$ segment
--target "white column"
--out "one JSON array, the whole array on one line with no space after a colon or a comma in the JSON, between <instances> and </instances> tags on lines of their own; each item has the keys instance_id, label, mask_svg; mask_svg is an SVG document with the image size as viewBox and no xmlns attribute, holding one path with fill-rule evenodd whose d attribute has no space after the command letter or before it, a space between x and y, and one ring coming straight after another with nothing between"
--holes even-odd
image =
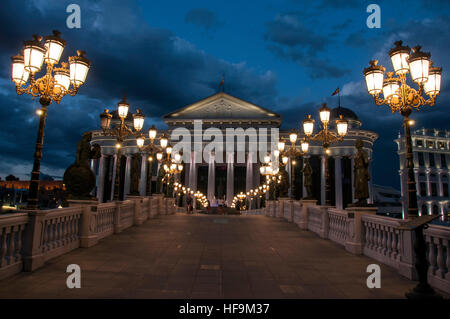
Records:
<instances>
[{"instance_id":1,"label":"white column","mask_svg":"<svg viewBox=\"0 0 450 319\"><path fill-rule=\"evenodd\" d=\"M132 155L126 155L125 177L125 178L124 181L124 199L126 199L126 196L129 194L130 190L131 164Z\"/></svg>"},{"instance_id":2,"label":"white column","mask_svg":"<svg viewBox=\"0 0 450 319\"><path fill-rule=\"evenodd\" d=\"M438 180L439 192L439 196L442 197L444 196L443 186L442 179L442 172L438 172Z\"/></svg>"},{"instance_id":3,"label":"white column","mask_svg":"<svg viewBox=\"0 0 450 319\"><path fill-rule=\"evenodd\" d=\"M97 171L98 163L98 159L91 159L90 162L90 168L96 178L98 172ZM97 190L97 183L96 185L93 189L90 194L92 196L96 196Z\"/></svg>"},{"instance_id":4,"label":"white column","mask_svg":"<svg viewBox=\"0 0 450 319\"><path fill-rule=\"evenodd\" d=\"M103 198L104 191L105 173L104 160L105 162L105 155L102 154L100 159L99 164L98 174L96 179L97 191L97 198L99 202L102 202Z\"/></svg>"},{"instance_id":5,"label":"white column","mask_svg":"<svg viewBox=\"0 0 450 319\"><path fill-rule=\"evenodd\" d=\"M431 196L431 185L430 176L430 172L428 169L426 173L427 183L427 195L430 196Z\"/></svg>"},{"instance_id":6,"label":"white column","mask_svg":"<svg viewBox=\"0 0 450 319\"><path fill-rule=\"evenodd\" d=\"M334 157L335 163L335 199L336 208L339 209L343 209L343 203L342 182L342 177L341 160L341 156L336 156Z\"/></svg>"},{"instance_id":7,"label":"white column","mask_svg":"<svg viewBox=\"0 0 450 319\"><path fill-rule=\"evenodd\" d=\"M351 180L352 198L352 203L356 202L355 201L355 192L354 177L355 179L354 172L354 155L352 155L351 160Z\"/></svg>"},{"instance_id":8,"label":"white column","mask_svg":"<svg viewBox=\"0 0 450 319\"><path fill-rule=\"evenodd\" d=\"M189 179L190 185L189 183L189 188L195 192L197 189L197 164L195 161L195 152L191 152L190 175Z\"/></svg>"},{"instance_id":9,"label":"white column","mask_svg":"<svg viewBox=\"0 0 450 319\"><path fill-rule=\"evenodd\" d=\"M215 157L214 153L211 153L208 165L208 182L207 195L208 199L211 203L215 195Z\"/></svg>"},{"instance_id":10,"label":"white column","mask_svg":"<svg viewBox=\"0 0 450 319\"><path fill-rule=\"evenodd\" d=\"M227 155L227 191L226 195L227 205L228 207L231 206L234 195L234 153L232 153Z\"/></svg>"},{"instance_id":11,"label":"white column","mask_svg":"<svg viewBox=\"0 0 450 319\"><path fill-rule=\"evenodd\" d=\"M252 154L250 151L247 156L246 171L246 190L247 192L251 189L253 188L253 171Z\"/></svg>"},{"instance_id":12,"label":"white column","mask_svg":"<svg viewBox=\"0 0 450 319\"><path fill-rule=\"evenodd\" d=\"M147 174L146 175L148 165L148 161L146 156L144 155L142 155L141 162L141 169L139 185L139 192L141 196L145 196L146 192L146 188Z\"/></svg>"},{"instance_id":13,"label":"white column","mask_svg":"<svg viewBox=\"0 0 450 319\"><path fill-rule=\"evenodd\" d=\"M116 172L118 158L117 154L114 155L113 166L112 182L111 189L111 193L110 200L112 201L114 198L115 185L115 181L117 170Z\"/></svg>"},{"instance_id":14,"label":"white column","mask_svg":"<svg viewBox=\"0 0 450 319\"><path fill-rule=\"evenodd\" d=\"M255 163L254 166L254 170L253 183L254 187L260 186L261 185L260 178L261 180L260 173L260 163Z\"/></svg>"},{"instance_id":15,"label":"white column","mask_svg":"<svg viewBox=\"0 0 450 319\"><path fill-rule=\"evenodd\" d=\"M373 204L373 182L372 165L372 160L373 159L369 158L369 167L368 165L369 174L370 178L368 187L369 193L368 204Z\"/></svg>"},{"instance_id":16,"label":"white column","mask_svg":"<svg viewBox=\"0 0 450 319\"><path fill-rule=\"evenodd\" d=\"M323 154L321 157L321 205L325 205L326 200L325 187L325 157Z\"/></svg>"},{"instance_id":17,"label":"white column","mask_svg":"<svg viewBox=\"0 0 450 319\"><path fill-rule=\"evenodd\" d=\"M416 170L415 175L416 189L416 193L419 198L420 196L421 191L420 187L419 176L419 172L417 171Z\"/></svg>"}]
</instances>

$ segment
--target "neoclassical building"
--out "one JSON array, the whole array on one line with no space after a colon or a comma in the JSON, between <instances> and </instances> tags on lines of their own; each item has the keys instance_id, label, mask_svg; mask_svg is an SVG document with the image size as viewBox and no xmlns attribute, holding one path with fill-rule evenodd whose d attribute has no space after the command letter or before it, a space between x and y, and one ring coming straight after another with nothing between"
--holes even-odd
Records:
<instances>
[{"instance_id":1,"label":"neoclassical building","mask_svg":"<svg viewBox=\"0 0 450 319\"><path fill-rule=\"evenodd\" d=\"M184 169L178 178L180 182L194 191L198 190L207 195L209 200L223 198L229 206L234 196L240 192L244 192L259 186L264 179L260 174L260 168L265 153L275 148L279 139L286 140L286 147L290 146L289 137L290 129L280 130L283 118L275 112L223 92L220 92L163 116L167 129L158 132L158 136L163 133L168 137L171 145L178 143L183 138L184 145L191 145L189 150L183 149ZM373 144L379 136L374 132L361 129L362 124L355 113L348 108L338 107L331 111L331 123L341 115L349 122L349 131L343 141L330 145L329 162L331 197L331 204L343 208L354 201L353 172L353 156L356 152L355 143L360 138L363 142L363 147L371 160ZM91 161L92 168L97 177L97 184L94 193L102 203L113 199L116 162L116 138L104 135L102 130L92 132L92 143L101 145L102 155L100 159ZM325 204L325 165L322 146L312 142L307 157L313 169L313 195L320 203ZM122 143L121 173L121 192L126 195L130 192L131 159L134 154L139 153L135 139L131 137ZM156 177L160 165L153 164L151 175L148 168L147 154L141 154L139 171L140 177L140 195L147 195L147 186L151 185L152 193L156 188ZM306 193L303 184L303 157L295 158L292 180L292 197L299 200ZM299 113L298 120L299 125L306 115ZM117 115L113 113L112 125L118 121ZM371 196L368 201L373 202L372 185L369 185ZM229 138L231 131L241 136ZM297 146L304 133L300 131ZM224 136L222 141L217 137L220 133ZM132 122L131 114L126 120ZM216 147L211 149L213 140Z\"/></svg>"},{"instance_id":2,"label":"neoclassical building","mask_svg":"<svg viewBox=\"0 0 450 319\"><path fill-rule=\"evenodd\" d=\"M413 152L414 169L418 202L419 214L439 214L443 216L448 220L450 200L449 195L449 178L450 132L422 128L412 132ZM403 210L405 213L407 206L407 170L405 166L405 157L404 136L400 135L395 140L398 147L398 152L400 163L399 175L400 175Z\"/></svg>"}]
</instances>

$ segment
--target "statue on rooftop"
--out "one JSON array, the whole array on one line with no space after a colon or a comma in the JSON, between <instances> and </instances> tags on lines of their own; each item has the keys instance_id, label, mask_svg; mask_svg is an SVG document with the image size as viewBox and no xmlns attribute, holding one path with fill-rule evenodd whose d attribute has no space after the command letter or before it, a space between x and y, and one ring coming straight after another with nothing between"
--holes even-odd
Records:
<instances>
[{"instance_id":1,"label":"statue on rooftop","mask_svg":"<svg viewBox=\"0 0 450 319\"><path fill-rule=\"evenodd\" d=\"M304 166L302 170L303 175L304 179L304 186L306 190L306 196L304 196L304 199L312 199L312 172L313 174L312 168L309 162L308 158L305 157L304 160Z\"/></svg>"}]
</instances>

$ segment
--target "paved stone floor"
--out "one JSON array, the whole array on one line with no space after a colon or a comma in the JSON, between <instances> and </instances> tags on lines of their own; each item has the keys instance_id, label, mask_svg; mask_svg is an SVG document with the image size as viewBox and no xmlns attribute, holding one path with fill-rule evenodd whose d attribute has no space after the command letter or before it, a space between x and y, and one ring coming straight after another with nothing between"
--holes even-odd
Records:
<instances>
[{"instance_id":1,"label":"paved stone floor","mask_svg":"<svg viewBox=\"0 0 450 319\"><path fill-rule=\"evenodd\" d=\"M321 239L311 232L299 230L296 225L282 220L258 216L213 216L180 214L173 216L163 216L104 239L96 247L82 248L49 261L46 266L32 273L21 273L0 282L0 298L404 298L404 292L414 287L414 283L398 275L394 269L381 265L381 289L368 289L366 285L366 265L376 262L366 257L352 255L333 242ZM81 266L81 289L68 289L66 285L66 266L73 263Z\"/></svg>"}]
</instances>

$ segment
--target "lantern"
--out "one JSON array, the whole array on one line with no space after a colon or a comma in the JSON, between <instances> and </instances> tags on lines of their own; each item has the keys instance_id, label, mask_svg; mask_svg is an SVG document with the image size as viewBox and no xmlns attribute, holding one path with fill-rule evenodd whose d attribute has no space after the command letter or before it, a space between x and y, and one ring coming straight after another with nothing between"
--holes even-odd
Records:
<instances>
[{"instance_id":1,"label":"lantern","mask_svg":"<svg viewBox=\"0 0 450 319\"><path fill-rule=\"evenodd\" d=\"M383 85L383 81L385 69L382 65L378 65L378 60L372 60L369 67L364 69L363 73L365 77L366 85L368 93L372 95L377 95L382 92Z\"/></svg>"},{"instance_id":2,"label":"lantern","mask_svg":"<svg viewBox=\"0 0 450 319\"><path fill-rule=\"evenodd\" d=\"M307 118L302 122L303 126L303 128L305 135L309 136L312 135L314 127L314 121L315 120L311 119L311 115L307 115Z\"/></svg>"},{"instance_id":3,"label":"lantern","mask_svg":"<svg viewBox=\"0 0 450 319\"><path fill-rule=\"evenodd\" d=\"M408 60L409 64L411 77L414 82L421 84L427 82L428 78L430 62L430 53L422 52L421 50L421 46L417 46L412 49L413 53L409 56Z\"/></svg>"},{"instance_id":4,"label":"lantern","mask_svg":"<svg viewBox=\"0 0 450 319\"><path fill-rule=\"evenodd\" d=\"M143 127L145 118L146 117L142 114L140 109L137 109L136 114L133 114L133 125L135 129L135 130L139 132Z\"/></svg>"},{"instance_id":5,"label":"lantern","mask_svg":"<svg viewBox=\"0 0 450 319\"><path fill-rule=\"evenodd\" d=\"M84 57L85 52L77 49L77 56L69 57L70 71L70 77L72 85L76 88L84 84L86 77L90 67L90 61Z\"/></svg>"},{"instance_id":6,"label":"lantern","mask_svg":"<svg viewBox=\"0 0 450 319\"><path fill-rule=\"evenodd\" d=\"M46 47L46 51L44 59L45 62L49 64L56 64L58 63L61 56L64 48L66 44L66 41L60 38L60 32L54 29L53 34L54 35L46 36L44 39L44 46Z\"/></svg>"},{"instance_id":7,"label":"lantern","mask_svg":"<svg viewBox=\"0 0 450 319\"><path fill-rule=\"evenodd\" d=\"M408 60L410 52L410 48L407 46L402 46L402 41L398 41L393 44L396 46L389 51L389 55L391 59L394 70L396 74L404 74L408 72L409 72L409 67Z\"/></svg>"}]
</instances>

